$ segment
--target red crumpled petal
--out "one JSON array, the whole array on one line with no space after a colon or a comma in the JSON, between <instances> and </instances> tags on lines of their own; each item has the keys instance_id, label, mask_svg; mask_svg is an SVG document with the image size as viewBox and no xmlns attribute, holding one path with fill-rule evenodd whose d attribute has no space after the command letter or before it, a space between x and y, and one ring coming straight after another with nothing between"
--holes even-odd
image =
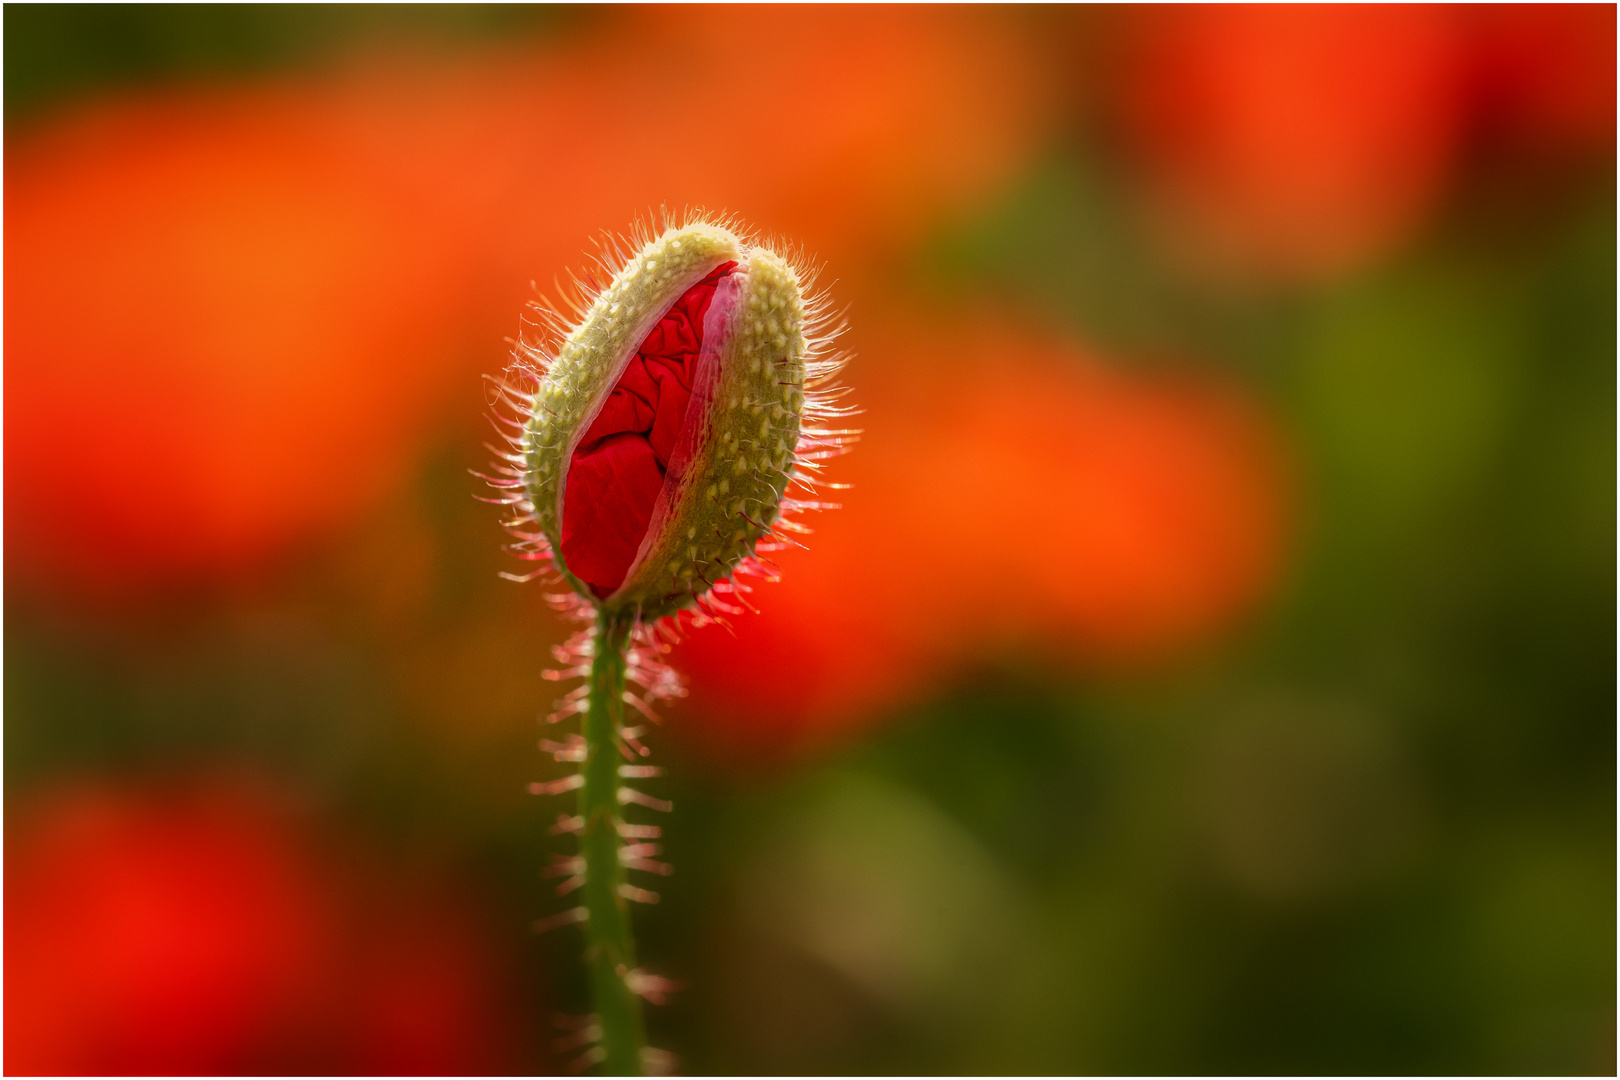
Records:
<instances>
[{"instance_id":1,"label":"red crumpled petal","mask_svg":"<svg viewBox=\"0 0 1620 1080\"><path fill-rule=\"evenodd\" d=\"M621 586L646 533L672 455L686 423L693 375L702 346L704 319L719 282L731 274L737 264L728 261L685 292L649 333L572 455L563 502L561 553L569 571L589 585L595 595L603 599Z\"/></svg>"}]
</instances>

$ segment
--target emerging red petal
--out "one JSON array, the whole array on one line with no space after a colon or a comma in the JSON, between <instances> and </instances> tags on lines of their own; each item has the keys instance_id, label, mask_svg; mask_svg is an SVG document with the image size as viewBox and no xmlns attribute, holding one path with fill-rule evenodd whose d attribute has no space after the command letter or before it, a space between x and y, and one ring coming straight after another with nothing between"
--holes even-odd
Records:
<instances>
[{"instance_id":1,"label":"emerging red petal","mask_svg":"<svg viewBox=\"0 0 1620 1080\"><path fill-rule=\"evenodd\" d=\"M694 370L702 349L704 320L719 282L731 274L737 264L728 261L683 294L646 337L572 455L563 500L561 551L568 570L587 584L600 599L620 588L646 533L671 458L687 422Z\"/></svg>"}]
</instances>

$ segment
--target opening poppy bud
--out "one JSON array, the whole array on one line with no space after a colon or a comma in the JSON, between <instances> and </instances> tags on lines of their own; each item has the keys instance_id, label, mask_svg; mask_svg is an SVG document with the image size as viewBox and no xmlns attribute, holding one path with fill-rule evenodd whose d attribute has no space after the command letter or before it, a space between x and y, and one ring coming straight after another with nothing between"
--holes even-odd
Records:
<instances>
[{"instance_id":1,"label":"opening poppy bud","mask_svg":"<svg viewBox=\"0 0 1620 1080\"><path fill-rule=\"evenodd\" d=\"M808 278L776 252L735 233L731 224L699 219L644 238L635 252L614 250L609 282L577 301L572 322L541 306L536 309L551 341L524 340L498 391L501 402L493 419L509 445L489 480L513 514L504 524L518 540L510 549L524 559L551 563L576 593L549 598L595 624L553 652L565 667L550 677L588 679L562 699L551 721L582 715L577 742L542 741L542 748L582 767L576 775L530 786L539 795L578 790L579 812L558 824L581 835L580 854L558 864L559 894L580 890L579 913L543 924L583 923L600 1041L580 1063L601 1062L608 1073L630 1075L642 1068L639 995L657 1001L641 982L625 900L653 903L659 895L626 882L627 871L669 873L653 845L624 841L658 836L655 828L624 821L628 805L667 811L669 802L621 783L656 775L635 727L623 723L626 704L651 717L650 702L680 695L679 678L659 657L669 648L661 620L696 605L695 623L741 610L707 595L713 591L741 600L740 575L767 575L756 553L775 549L784 529L808 532L782 514L827 504L785 497L791 484L814 495L822 460L840 453L853 432L803 425L853 413L834 401L844 391L825 387L847 358L825 352L843 326L828 327L821 296L807 296Z\"/></svg>"},{"instance_id":2,"label":"opening poppy bud","mask_svg":"<svg viewBox=\"0 0 1620 1080\"><path fill-rule=\"evenodd\" d=\"M806 408L807 361L817 352L806 336L808 305L798 271L774 250L747 241L719 223L700 222L666 230L628 256L609 282L580 306L579 322L567 327L553 357L530 351L543 367L518 444L525 501L553 562L576 592L603 610L633 612L643 619L659 618L691 604L750 557L778 520L786 491L800 464L801 424Z\"/></svg>"}]
</instances>

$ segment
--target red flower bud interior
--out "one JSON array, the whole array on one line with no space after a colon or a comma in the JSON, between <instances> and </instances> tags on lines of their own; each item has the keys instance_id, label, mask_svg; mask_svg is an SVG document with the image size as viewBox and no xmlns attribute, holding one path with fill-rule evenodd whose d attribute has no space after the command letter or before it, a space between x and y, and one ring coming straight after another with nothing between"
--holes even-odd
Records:
<instances>
[{"instance_id":1,"label":"red flower bud interior","mask_svg":"<svg viewBox=\"0 0 1620 1080\"><path fill-rule=\"evenodd\" d=\"M563 504L561 547L567 566L602 599L621 587L647 532L671 459L688 424L697 422L702 410L689 410L696 364L703 347L704 320L720 281L730 275L738 263L729 260L685 292L649 332L572 455Z\"/></svg>"}]
</instances>

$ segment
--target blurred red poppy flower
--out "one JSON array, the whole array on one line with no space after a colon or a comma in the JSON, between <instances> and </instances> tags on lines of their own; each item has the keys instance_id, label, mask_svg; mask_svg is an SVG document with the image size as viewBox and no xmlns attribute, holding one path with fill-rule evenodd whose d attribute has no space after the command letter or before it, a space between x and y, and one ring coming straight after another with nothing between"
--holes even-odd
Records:
<instances>
[{"instance_id":1,"label":"blurred red poppy flower","mask_svg":"<svg viewBox=\"0 0 1620 1080\"><path fill-rule=\"evenodd\" d=\"M378 60L334 75L290 77L248 89L171 92L93 105L8 147L6 167L7 536L13 584L39 579L104 592L244 566L298 538L343 524L401 481L426 423L439 412L472 413L481 406L476 374L499 368L498 349L531 279L570 264L593 231L664 203L729 209L795 234L827 258L856 250L876 261L911 239L940 211L993 188L1030 154L1047 110L1006 26L979 13L888 9L693 9L621 10L564 43L515 45L465 57ZM705 141L676 154L670 136L723 106Z\"/></svg>"},{"instance_id":2,"label":"blurred red poppy flower","mask_svg":"<svg viewBox=\"0 0 1620 1080\"><path fill-rule=\"evenodd\" d=\"M1392 249L1421 224L1444 186L1464 135L1467 55L1456 12L1432 6L1278 4L1151 8L1138 13L1122 93L1126 131L1147 170L1156 226L1180 257L1211 272L1314 280L1348 270Z\"/></svg>"},{"instance_id":3,"label":"blurred red poppy flower","mask_svg":"<svg viewBox=\"0 0 1620 1080\"><path fill-rule=\"evenodd\" d=\"M340 521L394 479L452 355L448 333L467 260L357 158L343 125L326 116L319 95L284 92L199 103L172 99L85 116L7 155L6 461L8 570L53 573L105 591L178 572L238 566L309 530Z\"/></svg>"},{"instance_id":4,"label":"blurred red poppy flower","mask_svg":"<svg viewBox=\"0 0 1620 1080\"><path fill-rule=\"evenodd\" d=\"M510 1065L511 1040L497 974L474 913L410 877L388 872L362 882L335 870L265 790L235 778L166 789L63 788L12 815L6 853L5 1068L9 1073L88 1074L307 1072L484 1072Z\"/></svg>"},{"instance_id":5,"label":"blurred red poppy flower","mask_svg":"<svg viewBox=\"0 0 1620 1080\"><path fill-rule=\"evenodd\" d=\"M1608 4L1482 5L1469 9L1476 45L1476 106L1487 135L1520 152L1564 154L1612 149L1615 138L1616 108L1616 8Z\"/></svg>"},{"instance_id":6,"label":"blurred red poppy flower","mask_svg":"<svg viewBox=\"0 0 1620 1080\"><path fill-rule=\"evenodd\" d=\"M249 798L206 796L202 806L147 804L99 792L70 792L7 843L6 891L6 1071L16 1073L227 1073L245 1065L268 1031L297 1025L302 993L322 979L330 928L319 881L286 834Z\"/></svg>"},{"instance_id":7,"label":"blurred red poppy flower","mask_svg":"<svg viewBox=\"0 0 1620 1080\"><path fill-rule=\"evenodd\" d=\"M883 360L857 363L866 434L856 453L834 462L828 476L854 484L837 513L813 516L809 550L780 555L784 579L755 594L759 614L737 616L735 636L711 629L682 644L676 663L691 674L693 697L671 726L714 756L751 758L797 752L857 728L881 711L918 696L928 681L986 657L1027 649L1057 665L1120 670L1161 665L1222 635L1268 591L1281 567L1287 523L1285 464L1277 436L1260 405L1234 385L1209 376L1143 374L1112 368L1072 344L1031 334L1009 322L983 322L871 335L857 344L859 354Z\"/></svg>"},{"instance_id":8,"label":"blurred red poppy flower","mask_svg":"<svg viewBox=\"0 0 1620 1080\"><path fill-rule=\"evenodd\" d=\"M487 913L452 883L397 868L374 868L360 880L345 877L344 941L339 953L343 967L335 982L335 1034L326 1036L329 1059L319 1063L321 1071L371 1075L481 1075L526 1071L521 1052L526 1027L505 958L513 952L505 936L487 929Z\"/></svg>"}]
</instances>

